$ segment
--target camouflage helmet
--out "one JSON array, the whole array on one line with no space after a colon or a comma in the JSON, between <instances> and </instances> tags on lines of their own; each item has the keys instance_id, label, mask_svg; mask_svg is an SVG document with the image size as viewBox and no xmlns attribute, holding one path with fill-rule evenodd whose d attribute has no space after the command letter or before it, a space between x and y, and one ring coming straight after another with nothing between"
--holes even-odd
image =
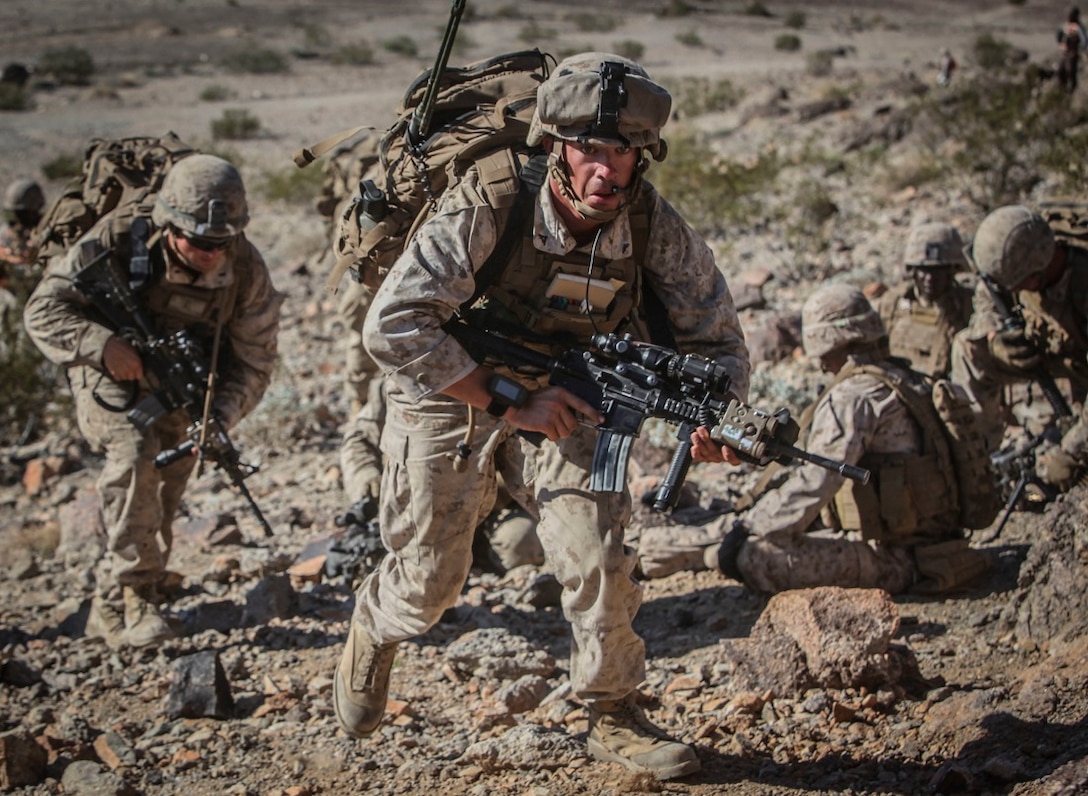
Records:
<instances>
[{"instance_id":1,"label":"camouflage helmet","mask_svg":"<svg viewBox=\"0 0 1088 796\"><path fill-rule=\"evenodd\" d=\"M19 179L8 185L3 198L3 211L41 211L46 203L42 187L36 182L30 179Z\"/></svg>"},{"instance_id":2,"label":"camouflage helmet","mask_svg":"<svg viewBox=\"0 0 1088 796\"><path fill-rule=\"evenodd\" d=\"M845 284L830 284L819 288L806 300L801 313L803 350L809 357L821 357L845 347L863 345L877 342L886 335L886 330L878 314L859 288Z\"/></svg>"},{"instance_id":3,"label":"camouflage helmet","mask_svg":"<svg viewBox=\"0 0 1088 796\"><path fill-rule=\"evenodd\" d=\"M1042 217L1022 205L1010 205L995 209L983 219L975 235L972 247L973 258L980 273L991 278L1007 290L1014 290L1025 280L1047 268L1055 250L1055 239L1053 231Z\"/></svg>"},{"instance_id":4,"label":"camouflage helmet","mask_svg":"<svg viewBox=\"0 0 1088 796\"><path fill-rule=\"evenodd\" d=\"M915 225L908 234L902 262L908 267L934 267L951 266L959 270L967 269L967 261L963 250L964 245L960 235L956 228L948 224L934 222Z\"/></svg>"},{"instance_id":5,"label":"camouflage helmet","mask_svg":"<svg viewBox=\"0 0 1088 796\"><path fill-rule=\"evenodd\" d=\"M193 154L181 160L167 173L152 212L152 221L160 227L170 226L195 235L212 238L225 238L234 236L244 229L249 219L245 190L240 173L231 163L218 157L205 154Z\"/></svg>"},{"instance_id":6,"label":"camouflage helmet","mask_svg":"<svg viewBox=\"0 0 1088 796\"><path fill-rule=\"evenodd\" d=\"M537 91L537 102L527 139L529 145L536 146L546 134L562 140L593 142L608 145L625 145L644 148L658 161L665 159L666 146L659 133L669 118L672 98L667 90L652 81L642 67L630 59L604 52L588 52L568 57L559 63Z\"/></svg>"}]
</instances>

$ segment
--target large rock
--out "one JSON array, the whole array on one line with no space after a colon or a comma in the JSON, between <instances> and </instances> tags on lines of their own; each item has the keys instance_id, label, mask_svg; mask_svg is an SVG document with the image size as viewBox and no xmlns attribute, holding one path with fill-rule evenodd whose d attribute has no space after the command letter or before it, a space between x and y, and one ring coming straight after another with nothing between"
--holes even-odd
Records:
<instances>
[{"instance_id":1,"label":"large rock","mask_svg":"<svg viewBox=\"0 0 1088 796\"><path fill-rule=\"evenodd\" d=\"M846 589L835 586L783 592L772 597L747 639L728 639L721 644L735 665L734 684L737 688L759 691L770 689L777 695L801 695L806 688L819 687L835 688L862 687L876 688L899 683L905 674L916 672L917 668L911 653L890 643L899 626L898 608L886 591L875 589Z\"/></svg>"},{"instance_id":2,"label":"large rock","mask_svg":"<svg viewBox=\"0 0 1088 796\"><path fill-rule=\"evenodd\" d=\"M1003 613L1003 620L1013 627L1018 642L1024 646L1054 649L1084 636L1088 628L1088 501L1088 486L1078 486L1047 508L1042 522L1037 525L1047 531L1037 536L1020 571L1019 586Z\"/></svg>"}]
</instances>

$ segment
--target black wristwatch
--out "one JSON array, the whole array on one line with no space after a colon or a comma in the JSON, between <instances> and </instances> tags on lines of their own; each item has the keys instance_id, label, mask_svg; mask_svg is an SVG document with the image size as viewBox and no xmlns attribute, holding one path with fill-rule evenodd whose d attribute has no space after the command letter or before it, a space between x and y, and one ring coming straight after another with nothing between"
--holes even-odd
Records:
<instances>
[{"instance_id":1,"label":"black wristwatch","mask_svg":"<svg viewBox=\"0 0 1088 796\"><path fill-rule=\"evenodd\" d=\"M502 417L510 407L519 408L525 404L529 397L529 390L518 382L510 378L497 374L492 374L488 380L487 390L492 399L486 410L488 414L497 417Z\"/></svg>"}]
</instances>

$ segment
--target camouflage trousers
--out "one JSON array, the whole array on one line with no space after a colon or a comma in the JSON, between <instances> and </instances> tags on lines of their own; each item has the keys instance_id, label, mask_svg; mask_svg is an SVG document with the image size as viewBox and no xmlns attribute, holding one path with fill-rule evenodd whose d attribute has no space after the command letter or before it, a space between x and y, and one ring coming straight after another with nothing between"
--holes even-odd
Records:
<instances>
[{"instance_id":1,"label":"camouflage trousers","mask_svg":"<svg viewBox=\"0 0 1088 796\"><path fill-rule=\"evenodd\" d=\"M339 451L343 488L351 503L355 503L366 495L372 482L380 482L382 467L382 457L380 449L380 438L386 415L383 379L374 377L369 381L366 401L347 424Z\"/></svg>"},{"instance_id":2,"label":"camouflage trousers","mask_svg":"<svg viewBox=\"0 0 1088 796\"><path fill-rule=\"evenodd\" d=\"M153 460L159 452L173 448L185 440L189 419L186 413L179 411L164 415L144 434L131 424L124 413L107 410L95 401L93 394L98 377L93 371L85 370L71 380L80 431L93 449L105 453L105 464L95 484L107 538L105 554L96 569L97 592L103 596L116 597L123 585L143 590L158 583L165 569L173 539L172 524L189 477L196 463L196 457L185 457L162 469L155 468ZM127 394L117 385L104 378L97 386L98 393L111 405L121 406Z\"/></svg>"},{"instance_id":3,"label":"camouflage trousers","mask_svg":"<svg viewBox=\"0 0 1088 796\"><path fill-rule=\"evenodd\" d=\"M917 573L912 553L907 548L876 544L862 539L855 533L819 531L802 534L776 532L758 536L750 536L742 546L736 563L746 585L755 591L771 594L787 590L828 586L851 588L881 588L892 594L904 593L914 583Z\"/></svg>"},{"instance_id":4,"label":"camouflage trousers","mask_svg":"<svg viewBox=\"0 0 1088 796\"><path fill-rule=\"evenodd\" d=\"M668 526L652 526L639 530L637 544L639 567L646 578L660 578L682 571L701 571L707 568L704 557L707 548L720 542L732 527L736 518L735 514L727 514L704 525L694 525L680 524Z\"/></svg>"},{"instance_id":5,"label":"camouflage trousers","mask_svg":"<svg viewBox=\"0 0 1088 796\"><path fill-rule=\"evenodd\" d=\"M397 642L423 633L437 622L445 610L456 603L470 569L474 530L494 504L498 472L515 499L540 518L537 529L547 566L563 586L562 606L573 632L570 673L574 693L586 700L620 698L635 688L644 677L645 649L631 623L641 603L641 588L632 576L637 557L623 542L624 526L631 512L630 495L589 492L589 470L597 432L581 427L570 437L557 443L545 441L537 448L513 434L514 428L478 410L467 467L459 471L452 466L457 446L465 437L468 411L466 405L438 396L410 406L390 393L381 444L386 464L381 489L380 525L383 542L391 554L360 585L353 619L378 643Z\"/></svg>"}]
</instances>

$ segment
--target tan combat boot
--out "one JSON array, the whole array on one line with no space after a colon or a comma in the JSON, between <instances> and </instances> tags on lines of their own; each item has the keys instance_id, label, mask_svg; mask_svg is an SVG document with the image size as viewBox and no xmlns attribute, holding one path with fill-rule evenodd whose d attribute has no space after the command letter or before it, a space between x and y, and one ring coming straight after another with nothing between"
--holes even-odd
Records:
<instances>
[{"instance_id":1,"label":"tan combat boot","mask_svg":"<svg viewBox=\"0 0 1088 796\"><path fill-rule=\"evenodd\" d=\"M139 648L149 646L173 638L175 634L164 619L156 606L147 600L131 587L124 587L124 642L130 646Z\"/></svg>"},{"instance_id":2,"label":"tan combat boot","mask_svg":"<svg viewBox=\"0 0 1088 796\"><path fill-rule=\"evenodd\" d=\"M349 736L359 738L368 736L378 727L384 715L389 689L390 675L397 648L397 643L375 644L361 628L352 620L346 643L334 677L334 708L340 725Z\"/></svg>"},{"instance_id":3,"label":"tan combat boot","mask_svg":"<svg viewBox=\"0 0 1088 796\"><path fill-rule=\"evenodd\" d=\"M116 650L125 645L124 633L125 629L123 612L99 594L92 599L85 628L85 637L90 638L101 638L111 650Z\"/></svg>"},{"instance_id":4,"label":"tan combat boot","mask_svg":"<svg viewBox=\"0 0 1088 796\"><path fill-rule=\"evenodd\" d=\"M636 703L632 694L620 700L600 700L589 704L589 725L588 750L596 760L620 764L631 770L650 773L661 781L684 776L697 772L701 767L693 748L670 737L650 722Z\"/></svg>"}]
</instances>

